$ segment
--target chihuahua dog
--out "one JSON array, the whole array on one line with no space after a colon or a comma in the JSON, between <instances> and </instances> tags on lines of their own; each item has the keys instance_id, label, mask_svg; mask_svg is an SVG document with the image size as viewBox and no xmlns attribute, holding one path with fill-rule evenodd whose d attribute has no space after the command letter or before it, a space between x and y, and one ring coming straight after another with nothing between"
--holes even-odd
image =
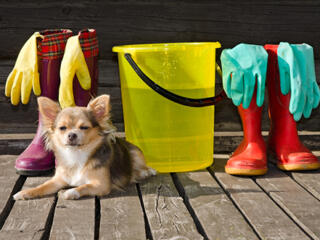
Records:
<instances>
[{"instance_id":1,"label":"chihuahua dog","mask_svg":"<svg viewBox=\"0 0 320 240\"><path fill-rule=\"evenodd\" d=\"M15 200L37 198L52 194L57 192L61 189L67 187L73 187L58 195L64 199L78 199L83 196L101 196L109 194L112 189L122 189L131 183L148 177L155 174L156 171L146 165L142 151L134 145L120 138L114 136L115 129L112 125L110 119L110 99L109 95L102 95L92 100L87 107L71 107L61 110L60 106L55 102L45 97L38 97L38 103L44 129L44 137L47 149L54 152L56 159L56 168L55 175L48 181L35 188L23 190L17 193L13 196Z\"/></svg>"}]
</instances>

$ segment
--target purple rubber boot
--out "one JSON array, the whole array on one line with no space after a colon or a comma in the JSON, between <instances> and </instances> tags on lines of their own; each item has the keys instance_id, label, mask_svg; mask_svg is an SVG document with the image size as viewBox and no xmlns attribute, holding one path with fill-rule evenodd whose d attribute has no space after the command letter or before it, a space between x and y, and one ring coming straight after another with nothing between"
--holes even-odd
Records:
<instances>
[{"instance_id":1,"label":"purple rubber boot","mask_svg":"<svg viewBox=\"0 0 320 240\"><path fill-rule=\"evenodd\" d=\"M59 73L60 71L60 66L66 43L68 38L72 36L72 32L69 30L46 30L39 33L45 38L38 40L38 48L39 68L41 91L41 96L45 96L53 100L58 100L58 92L60 81ZM41 118L39 113L39 120L37 132L33 140L23 153L17 158L15 166L17 173L21 175L34 176L42 175L50 173L54 168L54 157L53 153L46 150L42 135L43 133Z\"/></svg>"},{"instance_id":2,"label":"purple rubber boot","mask_svg":"<svg viewBox=\"0 0 320 240\"><path fill-rule=\"evenodd\" d=\"M79 39L82 50L85 57L86 63L88 67L91 79L91 90L86 90L82 89L78 80L76 76L74 77L73 86L75 104L78 106L86 106L92 98L96 97L97 93L98 81L98 55L99 51L98 46L98 42L95 29L84 29L79 32Z\"/></svg>"}]
</instances>

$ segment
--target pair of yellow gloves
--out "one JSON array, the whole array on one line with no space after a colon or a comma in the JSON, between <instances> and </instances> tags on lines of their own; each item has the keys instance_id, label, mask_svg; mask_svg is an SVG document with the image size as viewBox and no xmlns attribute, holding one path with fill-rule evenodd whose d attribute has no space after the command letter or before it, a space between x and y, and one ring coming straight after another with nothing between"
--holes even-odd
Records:
<instances>
[{"instance_id":1,"label":"pair of yellow gloves","mask_svg":"<svg viewBox=\"0 0 320 240\"><path fill-rule=\"evenodd\" d=\"M32 87L35 95L40 96L41 91L38 68L37 43L37 38L44 38L39 32L35 32L27 41L22 48L18 56L14 67L12 71L9 75L6 82L5 93L6 96L11 98L11 103L14 105L18 105L21 97L21 102L26 105L29 101ZM62 108L76 105L75 104L73 90L73 79L76 74L81 86L85 90L89 90L91 87L91 78L79 40L79 36L73 36L68 39L65 49L64 55L61 64L60 73L59 101Z\"/></svg>"}]
</instances>

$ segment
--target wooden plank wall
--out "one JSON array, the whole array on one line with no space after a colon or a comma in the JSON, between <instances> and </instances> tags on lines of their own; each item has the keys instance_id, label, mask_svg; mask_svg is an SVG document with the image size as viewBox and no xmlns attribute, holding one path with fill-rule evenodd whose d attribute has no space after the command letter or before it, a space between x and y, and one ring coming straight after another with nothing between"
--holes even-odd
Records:
<instances>
[{"instance_id":1,"label":"wooden plank wall","mask_svg":"<svg viewBox=\"0 0 320 240\"><path fill-rule=\"evenodd\" d=\"M113 119L120 131L123 131L123 122L119 79L117 67L117 58L111 51L112 46L116 45L138 43L204 41L220 41L223 48L230 48L241 42L257 44L276 43L283 41L294 43L306 42L312 45L315 49L317 77L320 81L320 18L320 2L308 0L266 1L211 1L207 0L197 1L186 0L182 1L174 0L148 1L136 0L91 1L80 0L76 2L72 1L47 1L35 0L31 2L14 0L0 2L0 37L1 41L0 58L0 133L17 132L33 132L36 126L35 122L37 118L35 99L27 106L12 107L4 96L4 84L7 76L14 64L14 60L24 42L33 32L48 28L69 28L76 32L80 29L89 27L97 29L100 49L100 74L99 93L108 93L112 95L113 111ZM241 130L240 118L230 100L216 107L215 131L234 131ZM313 112L312 117L299 123L298 129L320 131L320 112L319 108ZM263 130L270 128L265 106L263 118ZM221 81L218 77L216 85L216 93L221 89Z\"/></svg>"}]
</instances>

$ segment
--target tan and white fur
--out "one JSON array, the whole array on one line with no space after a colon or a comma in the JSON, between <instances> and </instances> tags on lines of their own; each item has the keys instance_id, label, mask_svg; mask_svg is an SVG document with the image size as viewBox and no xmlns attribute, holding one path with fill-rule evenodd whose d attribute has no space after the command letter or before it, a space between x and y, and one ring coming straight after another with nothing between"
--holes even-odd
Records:
<instances>
[{"instance_id":1,"label":"tan and white fur","mask_svg":"<svg viewBox=\"0 0 320 240\"><path fill-rule=\"evenodd\" d=\"M115 137L113 133L115 129L110 122L110 99L109 95L103 95L96 98L89 103L87 107L71 107L61 110L60 106L55 102L45 97L38 97L39 110L42 118L42 123L45 130L44 135L46 142L46 147L54 152L57 164L55 174L51 179L37 187L20 191L13 196L15 200L28 199L37 198L56 193L61 189L68 187L73 187L58 195L65 199L78 199L84 196L101 196L109 194L112 189L122 189L131 183L148 177L155 174L155 170L146 166L142 151L137 147L121 138Z\"/></svg>"}]
</instances>

